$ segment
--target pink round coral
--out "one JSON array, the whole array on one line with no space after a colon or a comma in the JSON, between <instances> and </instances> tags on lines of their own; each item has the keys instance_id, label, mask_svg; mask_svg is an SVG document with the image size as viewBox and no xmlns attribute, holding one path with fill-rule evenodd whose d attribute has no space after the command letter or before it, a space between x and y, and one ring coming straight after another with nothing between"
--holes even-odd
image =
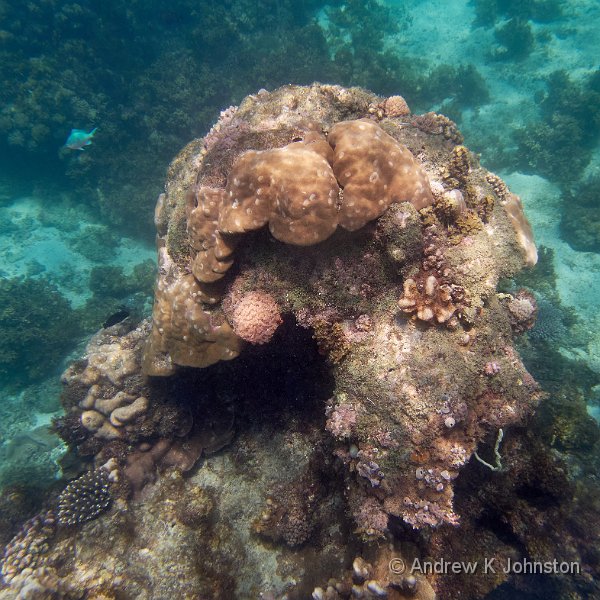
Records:
<instances>
[{"instance_id":1,"label":"pink round coral","mask_svg":"<svg viewBox=\"0 0 600 600\"><path fill-rule=\"evenodd\" d=\"M244 294L234 307L232 315L233 329L239 337L253 344L263 344L269 342L277 328L282 321L278 305L268 293L259 291L253 291Z\"/></svg>"}]
</instances>

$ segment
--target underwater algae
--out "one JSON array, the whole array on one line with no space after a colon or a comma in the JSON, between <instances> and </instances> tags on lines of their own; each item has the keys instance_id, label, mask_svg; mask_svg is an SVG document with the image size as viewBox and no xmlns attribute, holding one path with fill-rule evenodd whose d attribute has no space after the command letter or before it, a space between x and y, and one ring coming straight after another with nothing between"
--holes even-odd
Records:
<instances>
[{"instance_id":1,"label":"underwater algae","mask_svg":"<svg viewBox=\"0 0 600 600\"><path fill-rule=\"evenodd\" d=\"M501 569L473 575L406 573L395 567L418 558L482 561L493 558L501 566L521 559L573 561L592 573L599 566L563 506L574 492L558 460L527 428L543 395L514 348L516 335L530 328L536 312L535 298L525 292L498 294L498 283L535 263L538 255L518 198L468 150L452 122L439 114L412 115L398 97L387 100L360 89L314 84L257 93L225 112L205 138L191 141L173 161L155 213L159 267L153 317L134 327L124 321L99 332L63 376L65 417L56 425L63 439L82 457L97 486L84 490L94 518L54 516L61 499L27 523L7 547L2 566L4 599L29 589L53 598L458 598L483 598L512 577ZM561 593L598 593L592 579L555 576ZM554 538L541 536L545 523L554 520ZM76 479L61 504L78 496Z\"/></svg>"}]
</instances>

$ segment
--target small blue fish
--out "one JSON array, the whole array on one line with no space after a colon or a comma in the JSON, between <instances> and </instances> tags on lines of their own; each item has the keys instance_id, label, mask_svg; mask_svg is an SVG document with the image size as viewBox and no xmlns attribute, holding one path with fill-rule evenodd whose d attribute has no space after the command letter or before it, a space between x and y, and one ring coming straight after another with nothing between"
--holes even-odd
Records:
<instances>
[{"instance_id":1,"label":"small blue fish","mask_svg":"<svg viewBox=\"0 0 600 600\"><path fill-rule=\"evenodd\" d=\"M91 139L94 135L98 128L93 128L89 133L84 130L76 129L72 129L70 134L65 144L65 147L75 150L84 150L84 146L87 146L91 144Z\"/></svg>"}]
</instances>

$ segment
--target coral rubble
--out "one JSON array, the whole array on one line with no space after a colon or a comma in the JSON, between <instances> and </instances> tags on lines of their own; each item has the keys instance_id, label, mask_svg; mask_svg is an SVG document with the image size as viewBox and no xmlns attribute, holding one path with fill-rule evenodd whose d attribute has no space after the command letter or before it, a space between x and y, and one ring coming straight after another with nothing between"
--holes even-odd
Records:
<instances>
[{"instance_id":1,"label":"coral rubble","mask_svg":"<svg viewBox=\"0 0 600 600\"><path fill-rule=\"evenodd\" d=\"M498 282L535 263L536 249L520 201L464 147L453 123L438 115L412 116L400 97L380 98L363 90L316 84L308 87L289 86L247 97L239 107L227 110L205 140L193 140L174 160L155 213L159 264L153 318L133 329L123 322L96 335L83 360L74 363L64 375L67 416L57 425L64 439L99 468L110 469L111 491L83 489L85 512L70 506L66 520L80 529L60 534L49 554L61 552L72 535L86 569L76 578L74 562L64 561L59 569L66 585L111 597L304 598L433 598L454 589L455 579L395 572L392 565L424 556L438 558L453 544L463 552L476 533L472 514L482 509L477 497L464 501L465 477L511 479L506 470L528 471L514 449L543 394L516 352L513 336L532 327L538 310L534 297L523 289L513 295L497 293ZM505 581L490 574L462 583L461 598L479 598ZM490 543L472 550L503 560L522 549L489 531ZM133 557L125 563L116 552L110 565L100 566L93 553L113 545ZM80 493L76 481L63 495L62 508ZM142 576L144 561L151 561L154 573ZM193 471L202 455L208 467ZM197 553L212 557L198 565ZM9 555L13 572L21 568Z\"/></svg>"}]
</instances>

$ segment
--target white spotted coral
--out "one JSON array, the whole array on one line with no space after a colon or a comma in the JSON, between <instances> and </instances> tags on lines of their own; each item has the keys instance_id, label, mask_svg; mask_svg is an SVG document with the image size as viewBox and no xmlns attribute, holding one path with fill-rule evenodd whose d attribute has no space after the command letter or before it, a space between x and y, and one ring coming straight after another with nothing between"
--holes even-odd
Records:
<instances>
[{"instance_id":1,"label":"white spotted coral","mask_svg":"<svg viewBox=\"0 0 600 600\"><path fill-rule=\"evenodd\" d=\"M419 210L432 204L433 198L427 177L408 149L400 144L376 124L368 120L342 121L332 127L328 139L334 150L333 170L339 183L343 190L339 221L340 225L351 232L362 227L368 222L382 215L393 202L409 201Z\"/></svg>"},{"instance_id":2,"label":"white spotted coral","mask_svg":"<svg viewBox=\"0 0 600 600\"><path fill-rule=\"evenodd\" d=\"M109 485L109 475L107 471L101 468L86 473L69 483L59 496L58 513L58 522L63 525L75 525L95 519L110 506L111 500Z\"/></svg>"}]
</instances>

